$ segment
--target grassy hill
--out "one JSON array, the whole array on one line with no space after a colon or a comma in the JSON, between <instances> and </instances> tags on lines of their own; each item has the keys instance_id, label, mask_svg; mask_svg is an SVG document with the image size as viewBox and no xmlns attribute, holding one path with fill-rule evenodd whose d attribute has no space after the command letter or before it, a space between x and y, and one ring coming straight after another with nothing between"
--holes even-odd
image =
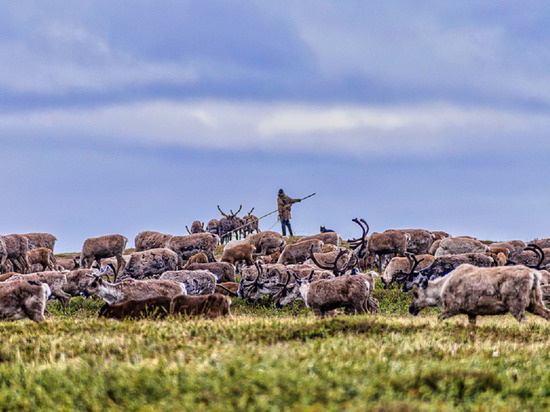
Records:
<instances>
[{"instance_id":1,"label":"grassy hill","mask_svg":"<svg viewBox=\"0 0 550 412\"><path fill-rule=\"evenodd\" d=\"M550 408L550 322L529 316L527 323L520 325L510 316L481 318L477 328L468 327L465 317L438 323L436 309L415 318L406 313L410 297L396 290L375 290L382 306L377 316L343 316L322 320L316 320L308 309L299 306L282 310L234 299L233 319L214 320L194 319L172 319L161 321L114 321L95 318L101 301L73 299L67 312L55 302L48 304L50 315L46 322L40 324L24 321L0 323L0 404L3 410L303 410L311 411L332 410L544 410Z\"/></svg>"}]
</instances>

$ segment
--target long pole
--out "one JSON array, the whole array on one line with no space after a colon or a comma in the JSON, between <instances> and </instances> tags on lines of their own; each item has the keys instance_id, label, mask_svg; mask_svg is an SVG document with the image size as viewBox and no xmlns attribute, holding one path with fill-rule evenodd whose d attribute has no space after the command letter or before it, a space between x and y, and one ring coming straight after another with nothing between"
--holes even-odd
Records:
<instances>
[{"instance_id":1,"label":"long pole","mask_svg":"<svg viewBox=\"0 0 550 412\"><path fill-rule=\"evenodd\" d=\"M232 233L246 226L248 226L248 224L244 224L228 232L227 233L227 234ZM258 221L278 211L278 209L275 210L264 215L258 218ZM300 201L307 199L315 195L316 195L316 193L312 193L312 194L300 199Z\"/></svg>"}]
</instances>

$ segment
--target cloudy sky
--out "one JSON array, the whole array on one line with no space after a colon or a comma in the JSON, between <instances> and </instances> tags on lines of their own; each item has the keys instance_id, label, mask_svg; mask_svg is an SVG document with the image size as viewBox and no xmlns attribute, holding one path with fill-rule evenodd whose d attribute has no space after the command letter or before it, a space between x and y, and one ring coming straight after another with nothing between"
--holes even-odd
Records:
<instances>
[{"instance_id":1,"label":"cloudy sky","mask_svg":"<svg viewBox=\"0 0 550 412\"><path fill-rule=\"evenodd\" d=\"M312 234L323 224L353 238L360 234L351 218L364 217L374 232L392 228L423 228L496 240L550 237L550 193L546 184L550 158L550 5L544 1L419 1L241 1L237 0L163 1L0 1L0 130L3 198L0 204L1 233L50 232L58 237L56 252L79 251L85 238L114 233L127 235L131 247L136 234L145 229L181 235L192 221L219 218L218 203L223 210L252 209L259 216L276 209L276 191L282 186L292 198L318 194L293 208L293 229L299 234ZM279 229L274 214L261 221L261 229Z\"/></svg>"}]
</instances>

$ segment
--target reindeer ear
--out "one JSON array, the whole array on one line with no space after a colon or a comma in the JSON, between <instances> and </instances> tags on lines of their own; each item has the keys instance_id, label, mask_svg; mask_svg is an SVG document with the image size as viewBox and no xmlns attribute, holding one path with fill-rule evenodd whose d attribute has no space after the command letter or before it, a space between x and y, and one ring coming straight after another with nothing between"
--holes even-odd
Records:
<instances>
[{"instance_id":1,"label":"reindeer ear","mask_svg":"<svg viewBox=\"0 0 550 412\"><path fill-rule=\"evenodd\" d=\"M425 278L421 285L422 290L423 289L426 289L428 285L428 278Z\"/></svg>"}]
</instances>

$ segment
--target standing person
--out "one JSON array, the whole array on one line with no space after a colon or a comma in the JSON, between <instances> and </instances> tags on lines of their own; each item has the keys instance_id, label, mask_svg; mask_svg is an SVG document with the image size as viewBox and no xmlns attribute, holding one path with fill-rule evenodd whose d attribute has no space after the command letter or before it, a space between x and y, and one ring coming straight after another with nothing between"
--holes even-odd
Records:
<instances>
[{"instance_id":1,"label":"standing person","mask_svg":"<svg viewBox=\"0 0 550 412\"><path fill-rule=\"evenodd\" d=\"M291 205L297 202L301 202L301 199L293 199L288 196L284 193L283 189L279 189L278 194L277 200L278 210L279 217L281 221L282 231L282 235L286 237L286 228L288 228L290 237L294 235L290 224L291 214Z\"/></svg>"}]
</instances>

